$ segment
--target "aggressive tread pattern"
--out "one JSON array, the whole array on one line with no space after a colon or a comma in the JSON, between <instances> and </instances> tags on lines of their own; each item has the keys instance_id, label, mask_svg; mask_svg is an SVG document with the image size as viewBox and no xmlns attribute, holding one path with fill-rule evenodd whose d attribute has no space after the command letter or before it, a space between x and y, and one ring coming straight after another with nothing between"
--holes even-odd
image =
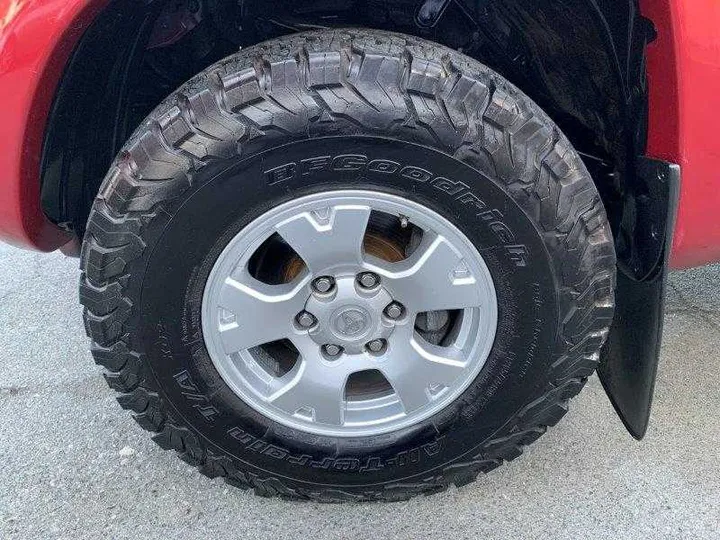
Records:
<instances>
[{"instance_id":1,"label":"aggressive tread pattern","mask_svg":"<svg viewBox=\"0 0 720 540\"><path fill-rule=\"evenodd\" d=\"M568 400L578 393L596 366L613 314L614 250L601 201L575 151L543 113L500 77L479 64L448 49L418 39L375 31L340 30L293 35L249 48L197 75L157 109L125 146L107 176L91 212L81 258L80 297L96 363L104 367L107 383L120 394L118 400L162 448L176 450L181 458L211 478L222 477L231 485L253 489L258 495L327 501L356 500L402 500L421 493L434 493L453 485L460 486L516 457L567 412ZM467 163L493 173L542 230L547 243L566 255L555 262L561 288L561 330L566 346L551 368L551 382L541 396L526 405L472 456L411 484L400 483L358 492L293 486L273 476L261 477L239 469L227 456L218 455L169 412L153 379L146 372L141 351L134 351L130 337L133 302L126 293L133 266L146 252L145 226L165 213L167 204L193 186L193 173L211 162L245 152L260 141L267 145L277 138L309 137L320 124L327 130L379 132L408 140L428 140Z\"/></svg>"}]
</instances>

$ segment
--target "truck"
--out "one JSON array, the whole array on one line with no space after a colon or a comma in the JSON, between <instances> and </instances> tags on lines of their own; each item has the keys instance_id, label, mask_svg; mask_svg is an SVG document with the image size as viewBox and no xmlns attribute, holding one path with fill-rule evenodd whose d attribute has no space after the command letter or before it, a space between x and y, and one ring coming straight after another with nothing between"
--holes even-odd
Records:
<instances>
[{"instance_id":1,"label":"truck","mask_svg":"<svg viewBox=\"0 0 720 540\"><path fill-rule=\"evenodd\" d=\"M0 239L21 248L61 252L80 260L79 296L93 356L118 401L155 440L205 475L261 495L320 501L401 500L466 484L520 454L565 415L569 403L595 371L629 434L641 440L648 426L662 334L667 272L720 261L720 33L720 3L709 0L0 0L0 170Z\"/></svg>"}]
</instances>

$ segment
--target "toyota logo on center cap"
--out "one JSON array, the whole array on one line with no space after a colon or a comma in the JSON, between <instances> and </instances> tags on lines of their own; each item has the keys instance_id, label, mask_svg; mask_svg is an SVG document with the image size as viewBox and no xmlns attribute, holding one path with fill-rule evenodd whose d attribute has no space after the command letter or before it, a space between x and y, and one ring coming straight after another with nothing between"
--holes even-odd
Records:
<instances>
[{"instance_id":1,"label":"toyota logo on center cap","mask_svg":"<svg viewBox=\"0 0 720 540\"><path fill-rule=\"evenodd\" d=\"M355 308L348 308L336 316L334 323L334 327L339 334L350 337L356 336L364 332L368 326L368 317L362 310Z\"/></svg>"}]
</instances>

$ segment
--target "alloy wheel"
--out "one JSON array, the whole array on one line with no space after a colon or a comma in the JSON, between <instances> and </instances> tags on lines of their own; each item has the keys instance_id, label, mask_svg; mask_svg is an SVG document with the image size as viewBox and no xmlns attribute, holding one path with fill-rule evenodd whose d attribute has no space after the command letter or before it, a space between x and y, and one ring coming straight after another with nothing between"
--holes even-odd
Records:
<instances>
[{"instance_id":1,"label":"alloy wheel","mask_svg":"<svg viewBox=\"0 0 720 540\"><path fill-rule=\"evenodd\" d=\"M492 278L476 247L448 220L423 205L386 193L374 191L331 191L308 196L272 209L251 222L232 239L216 261L208 279L203 298L202 323L204 338L213 364L232 391L258 412L288 427L327 436L369 436L401 429L426 419L454 401L479 374L491 350L497 325L498 309Z\"/></svg>"}]
</instances>

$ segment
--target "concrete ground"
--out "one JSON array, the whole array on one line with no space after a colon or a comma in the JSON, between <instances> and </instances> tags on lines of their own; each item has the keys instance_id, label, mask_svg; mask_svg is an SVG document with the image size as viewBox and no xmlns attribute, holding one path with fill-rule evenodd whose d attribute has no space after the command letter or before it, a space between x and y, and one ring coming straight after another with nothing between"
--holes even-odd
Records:
<instances>
[{"instance_id":1,"label":"concrete ground","mask_svg":"<svg viewBox=\"0 0 720 540\"><path fill-rule=\"evenodd\" d=\"M162 452L116 403L89 354L76 297L77 262L58 255L39 255L0 246L0 523L0 538L186 538L319 539L608 538L720 538L720 269L719 265L672 275L664 345L652 421L648 436L641 444L632 440L618 421L596 377L576 400L566 418L518 459L463 489L395 504L323 505L266 500L202 477L170 453Z\"/></svg>"}]
</instances>

